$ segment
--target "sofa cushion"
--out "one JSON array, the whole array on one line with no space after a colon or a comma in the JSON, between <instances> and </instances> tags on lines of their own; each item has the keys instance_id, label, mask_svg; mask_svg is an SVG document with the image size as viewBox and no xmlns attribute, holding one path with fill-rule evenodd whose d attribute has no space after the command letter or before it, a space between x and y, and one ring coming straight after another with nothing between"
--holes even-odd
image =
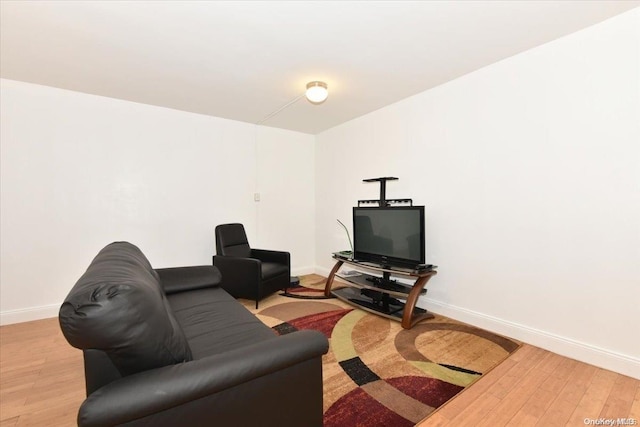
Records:
<instances>
[{"instance_id":1,"label":"sofa cushion","mask_svg":"<svg viewBox=\"0 0 640 427\"><path fill-rule=\"evenodd\" d=\"M62 331L71 345L81 349L96 349L104 351L123 376L130 375L142 371L185 361L192 360L191 351L179 324L174 317L159 283L157 275L144 255L136 246L126 242L115 242L105 247L94 259L87 270L74 286L60 308L59 318Z\"/></svg>"},{"instance_id":2,"label":"sofa cushion","mask_svg":"<svg viewBox=\"0 0 640 427\"><path fill-rule=\"evenodd\" d=\"M222 278L219 269L211 265L206 266L202 266L180 267L159 269L155 270L158 275L165 294L167 295L172 293L189 291L197 289L220 286Z\"/></svg>"},{"instance_id":3,"label":"sofa cushion","mask_svg":"<svg viewBox=\"0 0 640 427\"><path fill-rule=\"evenodd\" d=\"M171 294L168 299L176 318L180 324L187 338L195 360L247 346L248 344L270 339L278 339L274 331L259 320L222 288L208 288L188 292Z\"/></svg>"}]
</instances>

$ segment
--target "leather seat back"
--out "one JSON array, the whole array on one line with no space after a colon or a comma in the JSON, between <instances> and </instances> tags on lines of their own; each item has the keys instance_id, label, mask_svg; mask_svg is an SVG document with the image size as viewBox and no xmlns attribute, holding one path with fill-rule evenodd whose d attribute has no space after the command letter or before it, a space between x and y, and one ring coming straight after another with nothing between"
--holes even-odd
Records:
<instances>
[{"instance_id":1,"label":"leather seat back","mask_svg":"<svg viewBox=\"0 0 640 427\"><path fill-rule=\"evenodd\" d=\"M239 223L233 223L231 224L226 224L218 225L215 230L216 244L216 250L218 255L239 257L248 258L251 256L251 249L249 245L245 230L243 225Z\"/></svg>"}]
</instances>

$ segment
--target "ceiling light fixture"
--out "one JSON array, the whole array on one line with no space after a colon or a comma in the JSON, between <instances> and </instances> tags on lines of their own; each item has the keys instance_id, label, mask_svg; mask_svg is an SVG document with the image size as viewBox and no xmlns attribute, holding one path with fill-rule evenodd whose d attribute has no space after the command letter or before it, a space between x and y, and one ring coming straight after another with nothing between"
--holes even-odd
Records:
<instances>
[{"instance_id":1,"label":"ceiling light fixture","mask_svg":"<svg viewBox=\"0 0 640 427\"><path fill-rule=\"evenodd\" d=\"M328 95L328 85L324 82L318 81L309 82L306 86L306 90L305 95L309 102L314 104L318 104L322 103L327 99Z\"/></svg>"},{"instance_id":2,"label":"ceiling light fixture","mask_svg":"<svg viewBox=\"0 0 640 427\"><path fill-rule=\"evenodd\" d=\"M271 113L255 124L262 124L286 108L295 103L302 98L306 97L308 101L315 105L318 105L324 102L328 96L328 86L325 82L319 81L314 81L307 83L305 92L299 95Z\"/></svg>"}]
</instances>

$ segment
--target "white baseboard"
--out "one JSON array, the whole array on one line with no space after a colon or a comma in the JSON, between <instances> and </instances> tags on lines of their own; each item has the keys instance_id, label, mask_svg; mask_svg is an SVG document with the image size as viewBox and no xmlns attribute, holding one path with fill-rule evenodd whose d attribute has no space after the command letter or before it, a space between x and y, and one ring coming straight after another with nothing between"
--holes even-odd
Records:
<instances>
[{"instance_id":1,"label":"white baseboard","mask_svg":"<svg viewBox=\"0 0 640 427\"><path fill-rule=\"evenodd\" d=\"M640 380L640 358L619 353L548 332L512 322L460 307L444 303L425 297L421 297L418 302L418 306L438 314L512 338L576 360L629 376ZM316 274L327 276L331 270L317 266Z\"/></svg>"},{"instance_id":2,"label":"white baseboard","mask_svg":"<svg viewBox=\"0 0 640 427\"><path fill-rule=\"evenodd\" d=\"M427 298L420 298L417 306L441 315L457 320L545 349L554 353L638 379L640 379L640 359L627 355L619 353L548 332L452 305L440 302Z\"/></svg>"},{"instance_id":3,"label":"white baseboard","mask_svg":"<svg viewBox=\"0 0 640 427\"><path fill-rule=\"evenodd\" d=\"M298 276L305 275L314 274L316 268L307 266L308 267L299 267L291 270L291 275L294 276Z\"/></svg>"},{"instance_id":4,"label":"white baseboard","mask_svg":"<svg viewBox=\"0 0 640 427\"><path fill-rule=\"evenodd\" d=\"M49 318L57 317L60 308L60 304L52 304L54 305L49 305L37 307L32 307L23 309L11 310L0 312L0 325L5 325Z\"/></svg>"}]
</instances>

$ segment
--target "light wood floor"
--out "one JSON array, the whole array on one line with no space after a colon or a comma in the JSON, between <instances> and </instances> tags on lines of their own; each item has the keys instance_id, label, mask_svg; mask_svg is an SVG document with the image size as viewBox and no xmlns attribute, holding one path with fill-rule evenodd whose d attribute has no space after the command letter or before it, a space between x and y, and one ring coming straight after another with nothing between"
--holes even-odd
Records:
<instances>
[{"instance_id":1,"label":"light wood floor","mask_svg":"<svg viewBox=\"0 0 640 427\"><path fill-rule=\"evenodd\" d=\"M529 345L525 345L506 360L418 426L422 427L443 426L566 426L585 426L584 419L614 419L631 417L640 423L640 381L569 359ZM75 426L77 410L84 397L83 365L81 352L69 346L60 331L56 318L0 327L0 423L2 427L19 426Z\"/></svg>"},{"instance_id":2,"label":"light wood floor","mask_svg":"<svg viewBox=\"0 0 640 427\"><path fill-rule=\"evenodd\" d=\"M589 425L586 420L612 419L616 421L620 418L634 418L636 426L640 421L640 381L632 378L570 359L526 344L506 360L418 425L420 427L447 426L544 426L580 426Z\"/></svg>"}]
</instances>

